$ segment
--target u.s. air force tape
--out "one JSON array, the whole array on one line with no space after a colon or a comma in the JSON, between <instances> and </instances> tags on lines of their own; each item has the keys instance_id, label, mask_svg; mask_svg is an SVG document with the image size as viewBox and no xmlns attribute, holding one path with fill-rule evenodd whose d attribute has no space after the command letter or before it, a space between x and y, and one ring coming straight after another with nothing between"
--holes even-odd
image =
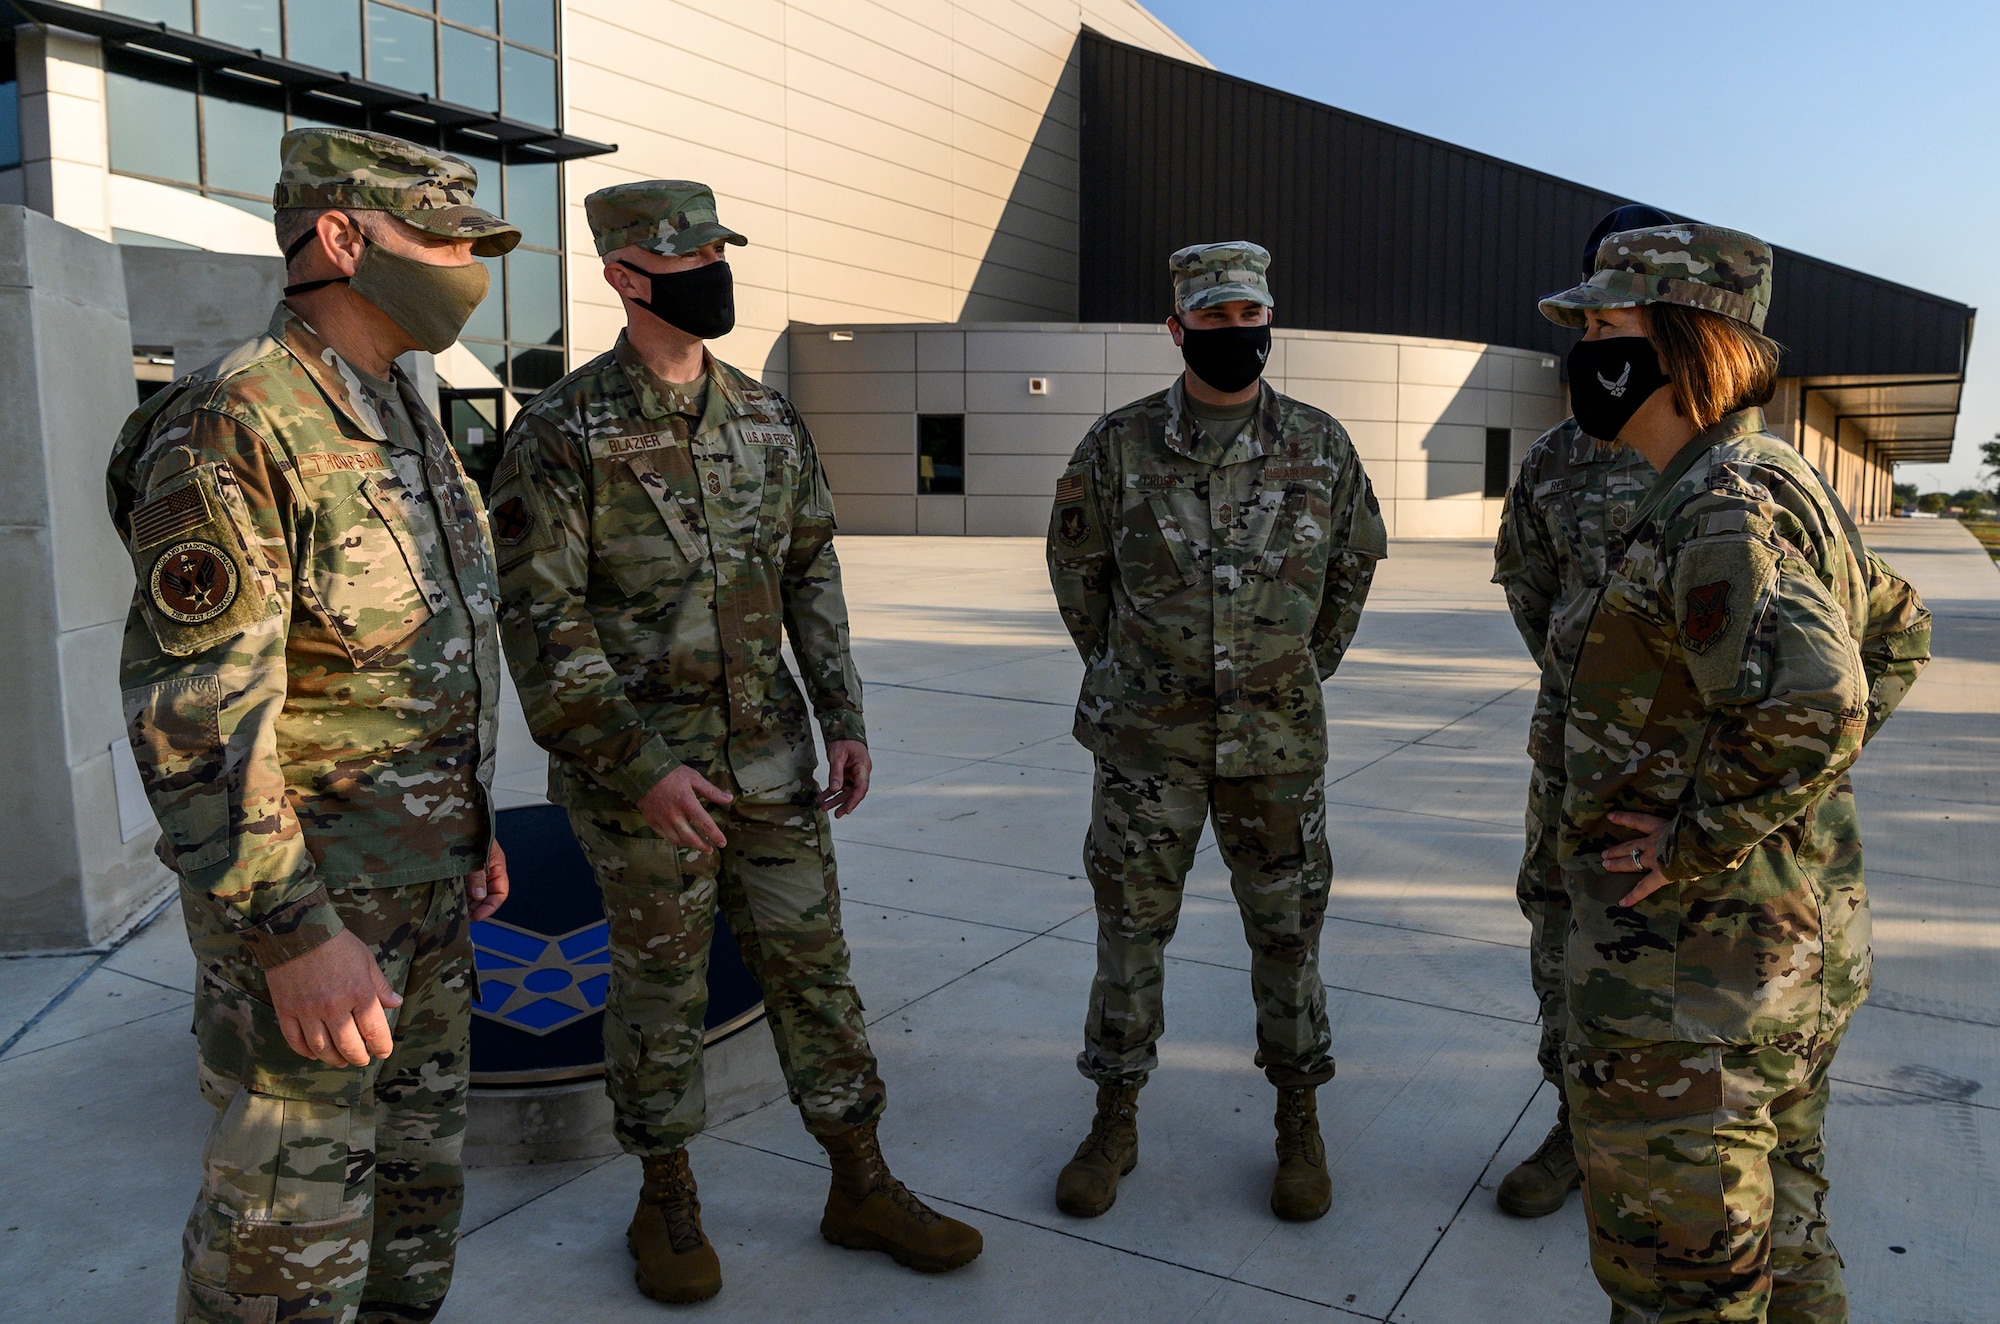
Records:
<instances>
[{"instance_id":1,"label":"u.s. air force tape","mask_svg":"<svg viewBox=\"0 0 2000 1324\"><path fill-rule=\"evenodd\" d=\"M230 557L218 546L207 541L189 540L170 547L155 561L149 577L149 592L154 605L168 619L186 625L201 624L221 616L235 602L239 589L239 575Z\"/></svg>"}]
</instances>

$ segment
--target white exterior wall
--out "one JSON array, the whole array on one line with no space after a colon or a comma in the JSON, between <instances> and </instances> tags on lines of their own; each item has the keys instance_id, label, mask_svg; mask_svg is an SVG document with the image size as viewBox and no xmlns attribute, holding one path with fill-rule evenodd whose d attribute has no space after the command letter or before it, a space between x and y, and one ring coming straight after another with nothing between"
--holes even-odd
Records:
<instances>
[{"instance_id":1,"label":"white exterior wall","mask_svg":"<svg viewBox=\"0 0 2000 1324\"><path fill-rule=\"evenodd\" d=\"M1167 386L1181 367L1178 352L1161 326L1019 323L915 327L893 325L796 327L791 334L791 397L812 430L837 500L843 533L1045 534L1055 481L1087 428L1104 412ZM1265 378L1278 390L1331 413L1347 427L1373 483L1392 537L1493 537L1501 502L1482 497L1486 428L1509 427L1515 459L1564 413L1556 361L1538 352L1452 341L1279 329ZM916 496L916 415L959 412L966 416L966 495ZM1048 395L1029 395L1030 376L1049 378ZM834 329L854 338L831 341Z\"/></svg>"},{"instance_id":2,"label":"white exterior wall","mask_svg":"<svg viewBox=\"0 0 2000 1324\"><path fill-rule=\"evenodd\" d=\"M573 364L609 348L623 320L616 298L604 283L582 207L588 192L644 177L696 179L716 189L722 220L752 241L730 255L736 272L738 329L715 345L719 357L785 387L785 331L794 322L1072 319L1076 316L1078 103L1075 47L1084 24L1121 40L1201 63L1201 56L1130 0L570 0L563 7L565 129L620 149L567 165L568 308Z\"/></svg>"}]
</instances>

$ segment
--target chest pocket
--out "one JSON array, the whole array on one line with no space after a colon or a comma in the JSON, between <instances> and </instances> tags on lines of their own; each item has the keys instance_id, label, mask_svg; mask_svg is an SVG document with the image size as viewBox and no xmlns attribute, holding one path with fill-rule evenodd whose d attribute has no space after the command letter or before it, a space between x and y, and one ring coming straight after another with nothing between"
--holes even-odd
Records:
<instances>
[{"instance_id":1,"label":"chest pocket","mask_svg":"<svg viewBox=\"0 0 2000 1324\"><path fill-rule=\"evenodd\" d=\"M365 476L344 494L321 499L311 552L311 587L355 666L370 667L402 643L447 603L448 592L430 573L416 530L430 523L415 506L420 500L392 477Z\"/></svg>"},{"instance_id":2,"label":"chest pocket","mask_svg":"<svg viewBox=\"0 0 2000 1324\"><path fill-rule=\"evenodd\" d=\"M756 541L758 549L773 560L781 563L788 549L792 530L791 514L797 498L798 485L805 481L800 450L791 429L767 425L745 428L744 456L746 464L745 480L756 480L760 488Z\"/></svg>"},{"instance_id":3,"label":"chest pocket","mask_svg":"<svg viewBox=\"0 0 2000 1324\"><path fill-rule=\"evenodd\" d=\"M676 443L597 463L594 479L597 492L592 529L593 556L598 564L628 597L638 597L682 581L706 556L707 544L700 530L700 502L693 497L693 471L685 446Z\"/></svg>"},{"instance_id":4,"label":"chest pocket","mask_svg":"<svg viewBox=\"0 0 2000 1324\"><path fill-rule=\"evenodd\" d=\"M1205 495L1190 482L1175 486L1150 486L1143 484L1125 488L1115 549L1121 581L1133 603L1141 608L1190 589L1208 575L1212 533Z\"/></svg>"},{"instance_id":5,"label":"chest pocket","mask_svg":"<svg viewBox=\"0 0 2000 1324\"><path fill-rule=\"evenodd\" d=\"M1286 491L1281 515L1266 549L1265 560L1282 580L1316 597L1323 588L1330 549L1331 499L1319 483L1292 483Z\"/></svg>"}]
</instances>

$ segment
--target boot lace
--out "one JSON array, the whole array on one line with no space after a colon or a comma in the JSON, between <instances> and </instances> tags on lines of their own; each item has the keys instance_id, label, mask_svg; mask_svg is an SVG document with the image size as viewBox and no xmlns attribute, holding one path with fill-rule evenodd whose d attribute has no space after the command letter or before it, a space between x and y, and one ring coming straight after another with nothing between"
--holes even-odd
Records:
<instances>
[{"instance_id":1,"label":"boot lace","mask_svg":"<svg viewBox=\"0 0 2000 1324\"><path fill-rule=\"evenodd\" d=\"M676 1253L685 1253L702 1244L705 1238L699 1222L700 1204L691 1170L682 1151L664 1164L647 1172L644 1193L645 1200L659 1208L667 1227L670 1244Z\"/></svg>"},{"instance_id":2,"label":"boot lace","mask_svg":"<svg viewBox=\"0 0 2000 1324\"><path fill-rule=\"evenodd\" d=\"M1316 1164L1323 1162L1323 1149L1316 1127L1316 1111L1309 1101L1310 1095L1287 1093L1280 1096L1276 1117L1276 1149L1279 1160L1298 1158Z\"/></svg>"},{"instance_id":3,"label":"boot lace","mask_svg":"<svg viewBox=\"0 0 2000 1324\"><path fill-rule=\"evenodd\" d=\"M1076 1157L1080 1158L1089 1152L1110 1156L1114 1147L1114 1139L1117 1133L1132 1128L1136 1114L1136 1106L1120 1097L1101 1098L1087 1135L1079 1147Z\"/></svg>"},{"instance_id":4,"label":"boot lace","mask_svg":"<svg viewBox=\"0 0 2000 1324\"><path fill-rule=\"evenodd\" d=\"M1573 1137L1569 1129L1558 1122L1550 1131L1529 1162L1537 1164L1553 1173L1562 1167L1574 1167L1576 1163Z\"/></svg>"},{"instance_id":5,"label":"boot lace","mask_svg":"<svg viewBox=\"0 0 2000 1324\"><path fill-rule=\"evenodd\" d=\"M889 1169L880 1151L879 1138L870 1131L855 1134L852 1138L853 1157L861 1171L865 1173L869 1193L880 1192L902 1212L924 1225L936 1224L942 1217L917 1198Z\"/></svg>"}]
</instances>

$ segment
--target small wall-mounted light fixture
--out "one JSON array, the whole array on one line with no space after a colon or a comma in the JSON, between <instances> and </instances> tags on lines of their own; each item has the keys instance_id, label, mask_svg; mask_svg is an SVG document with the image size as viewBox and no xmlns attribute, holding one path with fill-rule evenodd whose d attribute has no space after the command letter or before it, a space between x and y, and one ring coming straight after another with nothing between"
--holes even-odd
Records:
<instances>
[{"instance_id":1,"label":"small wall-mounted light fixture","mask_svg":"<svg viewBox=\"0 0 2000 1324\"><path fill-rule=\"evenodd\" d=\"M1032 396L1047 396L1049 392L1049 379L1045 377L1029 377L1028 382L1028 393Z\"/></svg>"},{"instance_id":2,"label":"small wall-mounted light fixture","mask_svg":"<svg viewBox=\"0 0 2000 1324\"><path fill-rule=\"evenodd\" d=\"M834 342L850 342L854 340L854 332L850 330L833 330L828 332L828 340Z\"/></svg>"},{"instance_id":3,"label":"small wall-mounted light fixture","mask_svg":"<svg viewBox=\"0 0 2000 1324\"><path fill-rule=\"evenodd\" d=\"M1543 357L1541 360L1541 366L1545 369L1555 369L1558 365L1558 361L1552 357Z\"/></svg>"}]
</instances>

